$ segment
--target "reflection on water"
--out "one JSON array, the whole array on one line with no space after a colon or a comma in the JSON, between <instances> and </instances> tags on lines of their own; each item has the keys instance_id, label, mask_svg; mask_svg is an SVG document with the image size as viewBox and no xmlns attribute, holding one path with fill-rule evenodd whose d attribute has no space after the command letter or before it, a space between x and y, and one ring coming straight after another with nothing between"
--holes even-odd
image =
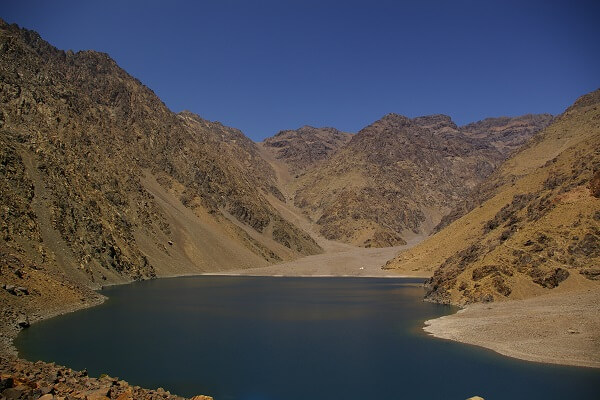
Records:
<instances>
[{"instance_id":1,"label":"reflection on water","mask_svg":"<svg viewBox=\"0 0 600 400\"><path fill-rule=\"evenodd\" d=\"M421 302L423 290L415 279L329 278L278 278L202 276L159 280L108 288L104 292L110 299L103 305L36 324L19 336L17 344L24 358L54 361L78 369L87 368L93 376L105 373L123 378L136 385L165 388L180 395L209 394L218 399L401 399L464 399L478 393L487 399L522 398L564 399L576 393L593 398L597 393L600 372L590 369L562 367L513 360L479 348L431 338L421 332L422 321L452 312L450 307Z\"/></svg>"}]
</instances>

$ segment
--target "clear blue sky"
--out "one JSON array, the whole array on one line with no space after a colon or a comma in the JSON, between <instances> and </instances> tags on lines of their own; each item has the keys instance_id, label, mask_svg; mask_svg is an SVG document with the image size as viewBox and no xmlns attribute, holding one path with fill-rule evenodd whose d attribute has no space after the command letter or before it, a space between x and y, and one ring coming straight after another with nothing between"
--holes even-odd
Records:
<instances>
[{"instance_id":1,"label":"clear blue sky","mask_svg":"<svg viewBox=\"0 0 600 400\"><path fill-rule=\"evenodd\" d=\"M121 66L148 86L175 112L188 109L206 118L239 128L255 141L301 125L328 126L355 132L389 112L412 116L439 113L449 114L459 125L491 116L547 112L559 114L578 97L600 86L600 7L593 1L383 1L272 0L145 1L64 1L1 0L0 15L3 19L37 31L50 43L61 49L92 49L109 53Z\"/></svg>"}]
</instances>

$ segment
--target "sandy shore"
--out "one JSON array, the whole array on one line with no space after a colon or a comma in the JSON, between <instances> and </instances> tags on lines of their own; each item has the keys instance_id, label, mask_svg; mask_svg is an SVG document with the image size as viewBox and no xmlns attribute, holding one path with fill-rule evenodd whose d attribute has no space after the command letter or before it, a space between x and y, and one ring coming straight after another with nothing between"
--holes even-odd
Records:
<instances>
[{"instance_id":1,"label":"sandy shore","mask_svg":"<svg viewBox=\"0 0 600 400\"><path fill-rule=\"evenodd\" d=\"M582 291L547 295L529 299L499 303L470 305L455 314L427 321L424 330L436 337L458 341L491 349L503 355L531 361L600 368L600 289L589 289Z\"/></svg>"},{"instance_id":2,"label":"sandy shore","mask_svg":"<svg viewBox=\"0 0 600 400\"><path fill-rule=\"evenodd\" d=\"M308 256L295 260L272 265L265 267L224 271L211 274L218 275L270 276L315 276L380 277L404 277L408 276L421 277L427 277L431 274L427 272L416 272L412 274L396 270L385 270L381 268L388 260L392 258L400 251L415 245L421 239L418 238L404 246L384 248L362 248L339 244L335 249L329 249L323 254Z\"/></svg>"}]
</instances>

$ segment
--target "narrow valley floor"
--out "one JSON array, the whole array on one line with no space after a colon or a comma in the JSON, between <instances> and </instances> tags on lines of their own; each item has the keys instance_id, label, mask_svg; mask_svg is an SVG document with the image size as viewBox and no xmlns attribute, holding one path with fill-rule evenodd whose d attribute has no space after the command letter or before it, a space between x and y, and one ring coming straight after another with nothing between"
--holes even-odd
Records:
<instances>
[{"instance_id":1,"label":"narrow valley floor","mask_svg":"<svg viewBox=\"0 0 600 400\"><path fill-rule=\"evenodd\" d=\"M325 253L301 258L264 267L226 271L214 273L214 275L237 275L260 276L344 276L369 277L401 277L405 276L424 277L430 276L429 271L414 271L408 274L397 270L385 270L381 268L387 261L392 258L400 251L418 244L420 237L404 246L381 248L363 248L337 243L335 248L329 247Z\"/></svg>"}]
</instances>

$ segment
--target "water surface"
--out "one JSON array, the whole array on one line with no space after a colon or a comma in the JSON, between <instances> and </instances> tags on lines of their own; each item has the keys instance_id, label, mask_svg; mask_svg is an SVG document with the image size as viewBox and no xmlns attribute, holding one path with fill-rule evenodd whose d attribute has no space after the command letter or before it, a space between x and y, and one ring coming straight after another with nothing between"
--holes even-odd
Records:
<instances>
[{"instance_id":1,"label":"water surface","mask_svg":"<svg viewBox=\"0 0 600 400\"><path fill-rule=\"evenodd\" d=\"M105 373L148 388L162 387L180 395L209 394L217 400L374 399L462 399L478 394L487 399L564 399L579 395L583 398L596 398L600 384L600 370L550 365L514 360L481 348L429 337L422 332L423 321L453 312L450 307L422 302L423 290L414 279L337 278L282 278L201 276L149 281L107 288L102 293L110 297L103 305L37 323L22 332L16 343L23 358L52 361L77 369L87 368L93 377Z\"/></svg>"}]
</instances>

